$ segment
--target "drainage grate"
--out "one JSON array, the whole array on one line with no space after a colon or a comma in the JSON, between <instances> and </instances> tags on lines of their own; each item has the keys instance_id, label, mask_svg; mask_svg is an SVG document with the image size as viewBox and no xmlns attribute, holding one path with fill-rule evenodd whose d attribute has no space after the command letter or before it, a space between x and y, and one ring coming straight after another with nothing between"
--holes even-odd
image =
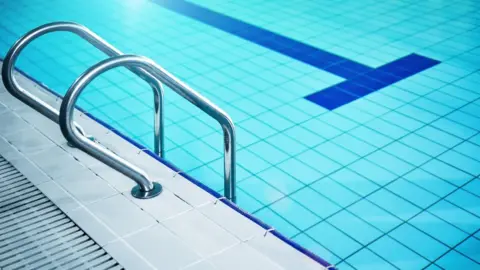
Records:
<instances>
[{"instance_id":1,"label":"drainage grate","mask_svg":"<svg viewBox=\"0 0 480 270\"><path fill-rule=\"evenodd\" d=\"M83 231L9 162L0 155L0 270L17 269L124 269L120 265Z\"/></svg>"}]
</instances>

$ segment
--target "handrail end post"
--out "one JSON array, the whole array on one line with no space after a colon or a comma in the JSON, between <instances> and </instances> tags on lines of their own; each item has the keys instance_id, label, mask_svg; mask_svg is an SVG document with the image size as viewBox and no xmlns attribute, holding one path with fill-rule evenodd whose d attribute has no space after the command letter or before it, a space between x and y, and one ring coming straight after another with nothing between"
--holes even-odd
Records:
<instances>
[{"instance_id":1,"label":"handrail end post","mask_svg":"<svg viewBox=\"0 0 480 270\"><path fill-rule=\"evenodd\" d=\"M147 191L143 190L141 186L139 185L134 186L131 191L131 195L135 198L140 199L148 199L153 198L161 194L163 190L163 188L161 184L157 182L152 182L153 186L153 188Z\"/></svg>"}]
</instances>

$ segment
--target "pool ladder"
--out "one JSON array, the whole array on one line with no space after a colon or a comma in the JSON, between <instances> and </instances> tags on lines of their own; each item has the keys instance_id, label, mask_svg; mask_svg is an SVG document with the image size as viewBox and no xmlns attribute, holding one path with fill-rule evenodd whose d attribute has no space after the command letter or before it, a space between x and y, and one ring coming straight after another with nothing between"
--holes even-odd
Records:
<instances>
[{"instance_id":1,"label":"pool ladder","mask_svg":"<svg viewBox=\"0 0 480 270\"><path fill-rule=\"evenodd\" d=\"M124 54L83 25L70 22L56 22L43 25L30 31L20 38L10 49L5 57L2 69L2 78L6 88L12 95L53 121L59 124L62 133L71 145L80 149L134 180L137 184L132 190L132 197L143 199L151 198L161 194L162 186L158 183L151 181L145 172L131 163L96 143L73 119L76 101L81 93L90 82L103 73L114 68L122 66L127 68L148 83L152 88L154 95L154 152L161 157L165 158L164 147L163 94L162 84L166 85L180 95L218 121L222 128L224 137L224 197L236 203L235 138L235 130L233 122L229 116L222 110L178 79L153 61L145 57ZM48 33L64 31L76 34L109 56L109 58L100 62L86 70L71 86L64 97L59 111L27 91L18 84L13 75L16 61L19 55L25 47L35 39Z\"/></svg>"}]
</instances>

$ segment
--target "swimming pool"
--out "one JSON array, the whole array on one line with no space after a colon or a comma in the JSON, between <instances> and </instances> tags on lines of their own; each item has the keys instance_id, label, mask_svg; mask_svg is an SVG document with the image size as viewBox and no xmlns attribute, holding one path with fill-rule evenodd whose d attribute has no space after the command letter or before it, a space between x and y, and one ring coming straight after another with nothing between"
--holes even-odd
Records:
<instances>
[{"instance_id":1,"label":"swimming pool","mask_svg":"<svg viewBox=\"0 0 480 270\"><path fill-rule=\"evenodd\" d=\"M141 1L95 0L51 1L23 0L19 1L0 1L0 52L2 57L20 35L44 23L61 20L73 21L84 24L124 52L144 55L151 58L228 112L237 126L238 150L237 162L238 204L295 241L342 269L387 268L413 269L460 268L479 269L480 188L480 89L480 55L479 4L474 1L416 3L412 2L377 3L369 1L330 2L304 1ZM223 187L222 134L218 124L192 105L167 89L165 99L166 159L220 193ZM80 105L86 110L147 147L153 148L152 93L147 85L121 68L95 81L84 93ZM62 95L78 75L105 55L73 35L54 33L34 42L19 60L19 68Z\"/></svg>"}]
</instances>

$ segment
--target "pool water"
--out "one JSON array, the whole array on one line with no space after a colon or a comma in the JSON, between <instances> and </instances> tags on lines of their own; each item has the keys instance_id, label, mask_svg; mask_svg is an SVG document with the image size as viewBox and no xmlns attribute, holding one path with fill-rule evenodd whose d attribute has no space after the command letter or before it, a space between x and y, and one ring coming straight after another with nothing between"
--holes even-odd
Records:
<instances>
[{"instance_id":1,"label":"pool water","mask_svg":"<svg viewBox=\"0 0 480 270\"><path fill-rule=\"evenodd\" d=\"M341 269L480 269L480 2L474 0L446 1L327 1L197 0L193 1L145 0L49 0L0 0L0 57L24 33L44 23L63 20L82 23L124 52L147 56L184 81L227 112L234 120L237 130L237 173L239 206ZM223 147L220 125L171 90L166 88L165 109L166 159L216 191L223 193ZM124 69L116 69L95 80L82 95L79 106L145 146L153 149L153 95L148 85ZM17 63L19 68L58 93L63 95L78 75L106 56L73 34L53 33L39 39L27 47Z\"/></svg>"}]
</instances>

